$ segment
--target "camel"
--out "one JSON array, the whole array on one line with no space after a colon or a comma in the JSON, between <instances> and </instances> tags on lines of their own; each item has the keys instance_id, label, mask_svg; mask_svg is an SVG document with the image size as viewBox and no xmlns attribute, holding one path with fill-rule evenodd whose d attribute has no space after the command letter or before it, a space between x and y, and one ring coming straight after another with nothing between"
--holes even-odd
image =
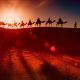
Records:
<instances>
[{"instance_id":1,"label":"camel","mask_svg":"<svg viewBox=\"0 0 80 80\"><path fill-rule=\"evenodd\" d=\"M8 27L10 27L11 29L12 25L11 23L7 23Z\"/></svg>"},{"instance_id":2,"label":"camel","mask_svg":"<svg viewBox=\"0 0 80 80\"><path fill-rule=\"evenodd\" d=\"M8 27L12 28L11 27L13 28L16 27L16 29L18 25L17 22L13 22L15 23L7 23Z\"/></svg>"},{"instance_id":3,"label":"camel","mask_svg":"<svg viewBox=\"0 0 80 80\"><path fill-rule=\"evenodd\" d=\"M54 23L55 21L54 19L54 21L48 20L46 23L46 27L48 23L50 27L51 25L52 27L52 23Z\"/></svg>"},{"instance_id":4,"label":"camel","mask_svg":"<svg viewBox=\"0 0 80 80\"><path fill-rule=\"evenodd\" d=\"M64 21L60 18L59 17L57 24L56 22L56 27L60 25L61 25L62 28L64 26L62 25L67 23L67 21Z\"/></svg>"},{"instance_id":5,"label":"camel","mask_svg":"<svg viewBox=\"0 0 80 80\"><path fill-rule=\"evenodd\" d=\"M28 28L29 26L32 27L32 25L36 22L31 22L31 20L29 20L28 24Z\"/></svg>"},{"instance_id":6,"label":"camel","mask_svg":"<svg viewBox=\"0 0 80 80\"><path fill-rule=\"evenodd\" d=\"M60 22L58 21L56 25L57 26L61 25L62 28L64 23L65 24L68 22L66 21L62 22L64 21Z\"/></svg>"},{"instance_id":7,"label":"camel","mask_svg":"<svg viewBox=\"0 0 80 80\"><path fill-rule=\"evenodd\" d=\"M42 26L40 25L46 21L41 21L39 17L35 23L35 26L40 27Z\"/></svg>"},{"instance_id":8,"label":"camel","mask_svg":"<svg viewBox=\"0 0 80 80\"><path fill-rule=\"evenodd\" d=\"M23 21L20 23L19 24L21 29L23 27L24 29L24 26L28 23L24 23Z\"/></svg>"},{"instance_id":9,"label":"camel","mask_svg":"<svg viewBox=\"0 0 80 80\"><path fill-rule=\"evenodd\" d=\"M5 25L8 25L6 24L8 23L0 22L0 26L3 26L3 29Z\"/></svg>"},{"instance_id":10,"label":"camel","mask_svg":"<svg viewBox=\"0 0 80 80\"><path fill-rule=\"evenodd\" d=\"M16 27L16 29L18 25L13 23L14 24L8 23L7 22L8 27L12 28L11 27L13 28Z\"/></svg>"},{"instance_id":11,"label":"camel","mask_svg":"<svg viewBox=\"0 0 80 80\"><path fill-rule=\"evenodd\" d=\"M46 21L40 21L42 22L37 22L36 21L35 26L40 27L42 26L40 25Z\"/></svg>"}]
</instances>

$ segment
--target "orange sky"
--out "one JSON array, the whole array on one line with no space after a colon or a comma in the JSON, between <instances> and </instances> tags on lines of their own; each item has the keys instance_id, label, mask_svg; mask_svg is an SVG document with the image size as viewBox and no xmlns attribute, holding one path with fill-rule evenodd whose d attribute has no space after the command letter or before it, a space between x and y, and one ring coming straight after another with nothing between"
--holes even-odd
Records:
<instances>
[{"instance_id":1,"label":"orange sky","mask_svg":"<svg viewBox=\"0 0 80 80\"><path fill-rule=\"evenodd\" d=\"M21 20L28 21L29 19L36 20L36 18L41 17L42 20L47 20L48 17L51 17L53 21L55 18L57 21L60 16L64 21L68 21L69 23L65 25L65 27L68 26L73 26L73 25L75 21L79 22L79 19L77 15L75 16L76 15L72 12L62 9L60 6L56 5L55 5L57 0L52 1L54 0L1 0L0 2L1 8L0 6L1 10L0 17L1 17L0 20L3 20L3 17L6 17L3 15L9 12L10 13L12 11L16 13L14 14L17 14L19 16L20 22ZM54 25L55 27L55 24Z\"/></svg>"}]
</instances>

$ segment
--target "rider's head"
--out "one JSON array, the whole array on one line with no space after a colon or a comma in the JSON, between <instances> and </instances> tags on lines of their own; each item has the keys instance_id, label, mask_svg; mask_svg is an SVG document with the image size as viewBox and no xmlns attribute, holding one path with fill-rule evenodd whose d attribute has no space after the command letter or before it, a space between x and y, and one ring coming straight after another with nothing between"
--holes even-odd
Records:
<instances>
[{"instance_id":1,"label":"rider's head","mask_svg":"<svg viewBox=\"0 0 80 80\"><path fill-rule=\"evenodd\" d=\"M31 21L31 20L32 19L28 20Z\"/></svg>"},{"instance_id":2,"label":"rider's head","mask_svg":"<svg viewBox=\"0 0 80 80\"><path fill-rule=\"evenodd\" d=\"M24 23L23 20L20 22Z\"/></svg>"},{"instance_id":3,"label":"rider's head","mask_svg":"<svg viewBox=\"0 0 80 80\"><path fill-rule=\"evenodd\" d=\"M61 20L61 18L58 19Z\"/></svg>"},{"instance_id":4,"label":"rider's head","mask_svg":"<svg viewBox=\"0 0 80 80\"><path fill-rule=\"evenodd\" d=\"M39 17L38 19L40 19Z\"/></svg>"},{"instance_id":5,"label":"rider's head","mask_svg":"<svg viewBox=\"0 0 80 80\"><path fill-rule=\"evenodd\" d=\"M51 17L47 18L50 19L50 18Z\"/></svg>"}]
</instances>

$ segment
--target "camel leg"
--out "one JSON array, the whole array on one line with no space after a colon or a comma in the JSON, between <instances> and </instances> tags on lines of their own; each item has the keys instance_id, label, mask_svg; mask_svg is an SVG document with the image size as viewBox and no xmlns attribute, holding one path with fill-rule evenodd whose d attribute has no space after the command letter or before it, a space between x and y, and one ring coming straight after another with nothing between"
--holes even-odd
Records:
<instances>
[{"instance_id":1,"label":"camel leg","mask_svg":"<svg viewBox=\"0 0 80 80\"><path fill-rule=\"evenodd\" d=\"M38 28L38 23L37 26Z\"/></svg>"},{"instance_id":2,"label":"camel leg","mask_svg":"<svg viewBox=\"0 0 80 80\"><path fill-rule=\"evenodd\" d=\"M46 26L47 28L47 24L46 22Z\"/></svg>"},{"instance_id":3,"label":"camel leg","mask_svg":"<svg viewBox=\"0 0 80 80\"><path fill-rule=\"evenodd\" d=\"M38 27L38 24L36 24L36 27Z\"/></svg>"},{"instance_id":4,"label":"camel leg","mask_svg":"<svg viewBox=\"0 0 80 80\"><path fill-rule=\"evenodd\" d=\"M59 23L58 26L59 28Z\"/></svg>"},{"instance_id":5,"label":"camel leg","mask_svg":"<svg viewBox=\"0 0 80 80\"><path fill-rule=\"evenodd\" d=\"M59 24L56 24L56 27L59 27Z\"/></svg>"},{"instance_id":6,"label":"camel leg","mask_svg":"<svg viewBox=\"0 0 80 80\"><path fill-rule=\"evenodd\" d=\"M50 28L50 24L49 22L49 26Z\"/></svg>"},{"instance_id":7,"label":"camel leg","mask_svg":"<svg viewBox=\"0 0 80 80\"><path fill-rule=\"evenodd\" d=\"M39 24L39 27L41 27L41 24Z\"/></svg>"},{"instance_id":8,"label":"camel leg","mask_svg":"<svg viewBox=\"0 0 80 80\"><path fill-rule=\"evenodd\" d=\"M51 22L51 26L52 28L52 24Z\"/></svg>"},{"instance_id":9,"label":"camel leg","mask_svg":"<svg viewBox=\"0 0 80 80\"><path fill-rule=\"evenodd\" d=\"M4 29L4 24L3 27Z\"/></svg>"},{"instance_id":10,"label":"camel leg","mask_svg":"<svg viewBox=\"0 0 80 80\"><path fill-rule=\"evenodd\" d=\"M31 27L32 29L32 25L31 23Z\"/></svg>"},{"instance_id":11,"label":"camel leg","mask_svg":"<svg viewBox=\"0 0 80 80\"><path fill-rule=\"evenodd\" d=\"M36 24L35 22L35 26L36 28Z\"/></svg>"},{"instance_id":12,"label":"camel leg","mask_svg":"<svg viewBox=\"0 0 80 80\"><path fill-rule=\"evenodd\" d=\"M61 29L63 26L63 24L61 24Z\"/></svg>"},{"instance_id":13,"label":"camel leg","mask_svg":"<svg viewBox=\"0 0 80 80\"><path fill-rule=\"evenodd\" d=\"M59 24L56 24L56 28L57 26Z\"/></svg>"}]
</instances>

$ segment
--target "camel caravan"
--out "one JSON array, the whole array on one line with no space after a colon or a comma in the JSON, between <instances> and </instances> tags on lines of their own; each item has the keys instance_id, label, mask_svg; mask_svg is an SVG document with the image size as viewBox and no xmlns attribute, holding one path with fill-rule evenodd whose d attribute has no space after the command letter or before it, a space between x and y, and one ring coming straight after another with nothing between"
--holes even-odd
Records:
<instances>
[{"instance_id":1,"label":"camel caravan","mask_svg":"<svg viewBox=\"0 0 80 80\"><path fill-rule=\"evenodd\" d=\"M13 24L11 23L0 22L0 27L6 28L4 27L7 26L9 28L15 28L13 27L18 28L28 28L33 26L34 25L36 27L41 27L44 22L45 27L48 27L46 26L51 27L52 27L53 23L56 23L56 27L61 27L62 28L64 24L69 23L67 21L63 21L60 17L58 20L59 21L53 20L50 19L52 18L48 18L48 20L44 21L46 20L42 21L39 17L35 22L33 20L33 23L30 19L28 22L21 21L20 23L17 23L15 20ZM74 28L77 28L77 23L75 21Z\"/></svg>"}]
</instances>

